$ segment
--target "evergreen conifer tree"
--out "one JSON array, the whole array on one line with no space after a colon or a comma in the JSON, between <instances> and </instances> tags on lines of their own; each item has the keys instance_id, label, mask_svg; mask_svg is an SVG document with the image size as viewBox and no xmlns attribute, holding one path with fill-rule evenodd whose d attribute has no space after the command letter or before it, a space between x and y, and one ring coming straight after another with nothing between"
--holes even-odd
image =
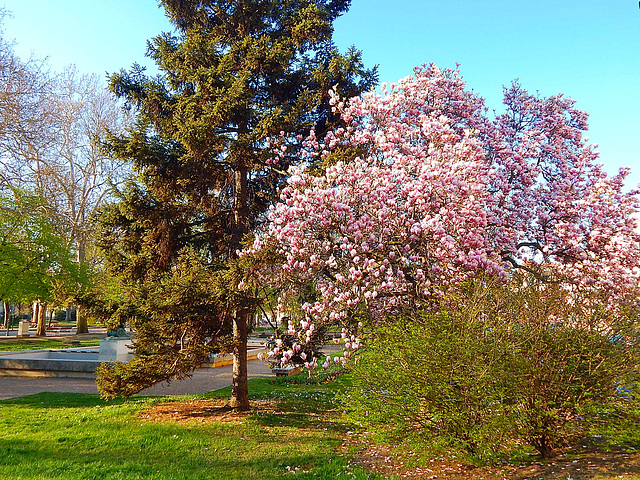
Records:
<instances>
[{"instance_id":1,"label":"evergreen conifer tree","mask_svg":"<svg viewBox=\"0 0 640 480\"><path fill-rule=\"evenodd\" d=\"M110 76L111 89L138 113L135 127L122 136L113 136L107 145L113 156L131 161L136 176L122 192L117 202L104 209L101 219L102 245L109 267L122 281L124 305L117 312L126 311L136 332L134 343L136 358L132 362L102 367L98 380L103 396L128 395L157 382L189 374L212 351L228 345L234 353L232 408L248 409L246 346L248 317L255 311L257 300L244 281L250 273L251 258L239 258L238 253L247 237L259 227L291 164L299 162L300 143L314 125L319 136L340 121L331 111L328 92L334 86L343 97L355 96L372 87L377 80L376 69L364 69L359 52L353 47L341 55L332 42L333 21L348 10L350 0L161 0L175 32L163 33L148 42L148 55L154 59L162 74L149 78L138 65ZM271 162L275 143L280 153L277 164Z\"/></svg>"}]
</instances>

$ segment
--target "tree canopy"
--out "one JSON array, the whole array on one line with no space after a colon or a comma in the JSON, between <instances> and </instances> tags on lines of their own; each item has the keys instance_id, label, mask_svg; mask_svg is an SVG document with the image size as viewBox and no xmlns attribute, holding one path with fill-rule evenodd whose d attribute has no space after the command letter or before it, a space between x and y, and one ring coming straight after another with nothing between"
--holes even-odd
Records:
<instances>
[{"instance_id":1,"label":"tree canopy","mask_svg":"<svg viewBox=\"0 0 640 480\"><path fill-rule=\"evenodd\" d=\"M306 140L307 154L331 164L321 176L302 166L293 170L279 202L271 211L269 232L255 240L251 255L267 252L281 261L269 269L266 278L280 292L282 306L300 304L302 319L291 329L302 346L319 325L340 324L352 335L362 319L377 321L389 315L427 310L440 311L452 291L481 274L506 279L515 270L526 270L538 279L570 292L575 302L593 303L592 318L606 325L615 318L615 312L638 292L640 251L635 214L639 205L637 193L622 190L627 169L609 178L597 162L598 154L583 136L587 115L574 107L574 101L559 95L546 99L528 94L517 82L505 89L505 113L492 120L487 117L482 98L466 90L457 70L439 70L435 65L426 65L378 94L374 92L346 100L336 92L331 101L346 124L322 136L313 134ZM294 355L291 348L278 353L285 362ZM306 294L309 284L316 286L312 295ZM347 344L357 348L355 339Z\"/></svg>"},{"instance_id":2,"label":"tree canopy","mask_svg":"<svg viewBox=\"0 0 640 480\"><path fill-rule=\"evenodd\" d=\"M301 141L314 125L321 132L327 131L341 120L330 108L328 90L335 88L346 96L355 96L373 86L377 72L363 68L359 52L353 48L341 55L331 41L333 21L348 9L349 0L289 0L276 2L207 0L199 2L161 1L176 31L159 35L148 42L148 52L163 73L149 78L139 66L111 75L111 87L136 113L136 124L125 135L112 137L108 143L113 156L130 161L136 174L117 202L105 209L102 218L102 245L112 271L123 279L127 292L123 299L137 308L131 322L137 333L134 345L138 358L154 359L167 366L161 373L139 370L140 386L145 376L159 380L188 372L210 352L224 348L223 337L233 333L234 369L232 405L247 409L246 370L246 322L259 300L248 279L250 260L237 257L245 238L264 223L266 211L286 177L288 165L298 163ZM284 158L276 167L272 162L272 151L276 146Z\"/></svg>"},{"instance_id":3,"label":"tree canopy","mask_svg":"<svg viewBox=\"0 0 640 480\"><path fill-rule=\"evenodd\" d=\"M80 75L73 65L59 73L49 72L46 60L20 59L2 34L0 25L0 83L2 87L0 94L0 189L9 195L18 190L30 192L46 203L49 220L75 257L81 270L98 264L93 246L94 216L98 207L109 194L112 184L117 184L123 175L123 162L105 156L99 141L108 129L115 133L127 122L111 92L105 89L97 75ZM87 320L77 298L72 301L77 307L77 333L88 332ZM0 23L3 19L0 10Z\"/></svg>"},{"instance_id":4,"label":"tree canopy","mask_svg":"<svg viewBox=\"0 0 640 480\"><path fill-rule=\"evenodd\" d=\"M73 284L77 287L82 280L82 273L71 256L64 237L59 234L55 225L51 220L47 204L36 196L22 191L15 190L10 193L0 192L0 299L4 301L26 302L37 301L51 301L57 293L69 292Z\"/></svg>"}]
</instances>

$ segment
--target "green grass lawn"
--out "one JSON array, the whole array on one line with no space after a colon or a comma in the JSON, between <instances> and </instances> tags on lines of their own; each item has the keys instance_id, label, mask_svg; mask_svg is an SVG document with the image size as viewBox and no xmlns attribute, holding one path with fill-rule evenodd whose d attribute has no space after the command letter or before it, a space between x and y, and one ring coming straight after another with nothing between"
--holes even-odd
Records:
<instances>
[{"instance_id":1,"label":"green grass lawn","mask_svg":"<svg viewBox=\"0 0 640 480\"><path fill-rule=\"evenodd\" d=\"M159 422L140 414L145 410L174 398L135 397L127 402L105 402L96 395L48 393L0 401L0 479L11 479L102 479L107 480L136 479L226 479L278 479L291 477L305 479L382 479L350 465L348 456L341 455L343 439L349 427L340 420L340 415L333 411L335 393L341 386L340 381L318 386L279 384L271 385L264 379L252 379L250 383L251 398L255 400L268 401L272 408L263 408L228 421L208 421L202 417L179 422L169 421ZM229 397L228 388L202 396L188 398L204 400Z\"/></svg>"},{"instance_id":2,"label":"green grass lawn","mask_svg":"<svg viewBox=\"0 0 640 480\"><path fill-rule=\"evenodd\" d=\"M97 346L100 340L99 339L91 340L83 340L77 345L65 344L65 340L61 338L33 338L29 339L17 338L0 339L0 352L25 350L46 349L52 348L55 349L75 347L74 348L80 347Z\"/></svg>"},{"instance_id":3,"label":"green grass lawn","mask_svg":"<svg viewBox=\"0 0 640 480\"><path fill-rule=\"evenodd\" d=\"M132 480L253 479L266 480L283 478L357 480L395 479L389 472L414 480L436 475L441 479L454 480L484 478L488 480L543 478L547 480L604 480L608 478L639 479L640 459L629 446L637 443L637 426L603 419L608 427L600 432L628 448L623 451L600 449L591 453L571 452L545 462L523 461L521 465L504 464L455 474L462 460L431 455L420 443L398 440L394 443L380 442L348 423L335 396L349 386L349 375L343 375L329 383L318 385L293 384L294 378L250 379L250 396L256 409L241 415L219 407L230 397L230 387L203 395L183 397L134 397L128 401L103 401L96 395L57 393L47 393L0 401L0 479L5 480ZM382 462L377 474L366 471L352 456L377 452Z\"/></svg>"}]
</instances>

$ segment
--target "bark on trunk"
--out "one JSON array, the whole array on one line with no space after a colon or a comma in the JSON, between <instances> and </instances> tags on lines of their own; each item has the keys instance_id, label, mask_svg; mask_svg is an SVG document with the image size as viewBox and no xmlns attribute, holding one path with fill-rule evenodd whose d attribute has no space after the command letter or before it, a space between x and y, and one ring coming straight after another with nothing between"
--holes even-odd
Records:
<instances>
[{"instance_id":1,"label":"bark on trunk","mask_svg":"<svg viewBox=\"0 0 640 480\"><path fill-rule=\"evenodd\" d=\"M76 333L89 333L88 326L88 322L85 310L83 307L77 305L76 310Z\"/></svg>"},{"instance_id":2,"label":"bark on trunk","mask_svg":"<svg viewBox=\"0 0 640 480\"><path fill-rule=\"evenodd\" d=\"M234 339L233 364L232 389L230 404L232 408L240 410L246 410L250 409L248 392L247 355L247 315L246 311L237 311L234 319L233 330Z\"/></svg>"},{"instance_id":3,"label":"bark on trunk","mask_svg":"<svg viewBox=\"0 0 640 480\"><path fill-rule=\"evenodd\" d=\"M76 306L76 334L89 333L87 316L84 308L80 306ZM84 240L78 240L78 245L77 260L79 265L81 266L85 263L86 259L86 248Z\"/></svg>"},{"instance_id":4,"label":"bark on trunk","mask_svg":"<svg viewBox=\"0 0 640 480\"><path fill-rule=\"evenodd\" d=\"M3 323L4 327L6 330L6 334L8 337L9 327L9 306L7 302L5 302L7 301L3 302L3 309L4 313L3 318Z\"/></svg>"},{"instance_id":5,"label":"bark on trunk","mask_svg":"<svg viewBox=\"0 0 640 480\"><path fill-rule=\"evenodd\" d=\"M34 316L37 323L36 336L46 336L46 327L45 320L46 304L38 302L34 302Z\"/></svg>"},{"instance_id":6,"label":"bark on trunk","mask_svg":"<svg viewBox=\"0 0 640 480\"><path fill-rule=\"evenodd\" d=\"M232 393L229 406L239 410L246 410L250 408L248 395L247 374L247 309L243 306L239 306L236 310L233 323L234 346L232 388ZM236 229L234 235L235 247L239 250L244 236L248 231L248 210L247 206L248 192L248 172L246 168L242 167L235 172L235 205L234 212Z\"/></svg>"},{"instance_id":7,"label":"bark on trunk","mask_svg":"<svg viewBox=\"0 0 640 480\"><path fill-rule=\"evenodd\" d=\"M39 309L40 307L38 302L33 302L32 305L32 311L31 324L35 323L37 328L39 314ZM36 332L36 336L38 334L37 330Z\"/></svg>"}]
</instances>

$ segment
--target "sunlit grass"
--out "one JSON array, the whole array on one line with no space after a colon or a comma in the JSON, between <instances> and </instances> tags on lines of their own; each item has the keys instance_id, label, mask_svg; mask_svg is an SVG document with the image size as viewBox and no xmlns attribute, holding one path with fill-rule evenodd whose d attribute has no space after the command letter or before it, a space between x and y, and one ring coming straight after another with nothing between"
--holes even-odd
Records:
<instances>
[{"instance_id":1,"label":"sunlit grass","mask_svg":"<svg viewBox=\"0 0 640 480\"><path fill-rule=\"evenodd\" d=\"M71 348L95 346L99 344L100 339L90 340L82 340L77 344L72 345L71 343L61 338L36 338L30 339L14 338L4 339L0 339L0 352L27 350Z\"/></svg>"},{"instance_id":2,"label":"sunlit grass","mask_svg":"<svg viewBox=\"0 0 640 480\"><path fill-rule=\"evenodd\" d=\"M289 475L304 479L370 479L379 478L349 464L349 458L340 454L342 439L348 427L332 412L335 392L340 388L340 382L318 386L292 385L270 385L267 379L254 379L249 382L253 400L269 400L276 408L255 411L230 422L215 421L197 422L158 422L140 415L145 410L160 402L169 400L155 397L135 397L127 402L105 402L96 395L45 393L0 402L0 479L27 479L119 479L278 479ZM196 398L228 398L228 388Z\"/></svg>"}]
</instances>

